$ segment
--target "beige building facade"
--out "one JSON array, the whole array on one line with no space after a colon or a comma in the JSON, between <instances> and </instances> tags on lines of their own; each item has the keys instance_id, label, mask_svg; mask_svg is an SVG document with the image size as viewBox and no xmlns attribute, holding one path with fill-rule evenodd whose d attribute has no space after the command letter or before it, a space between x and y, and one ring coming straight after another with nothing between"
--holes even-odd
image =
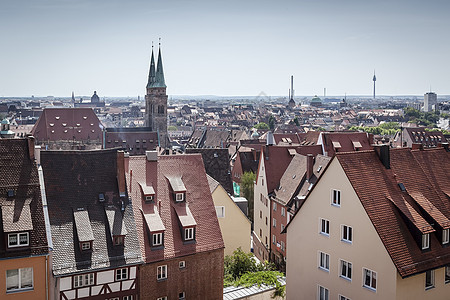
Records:
<instances>
[{"instance_id":1,"label":"beige building facade","mask_svg":"<svg viewBox=\"0 0 450 300\"><path fill-rule=\"evenodd\" d=\"M207 175L210 188L220 228L222 233L222 237L225 245L224 255L232 255L236 249L241 248L244 252L249 253L251 245L251 222L245 215L240 208L236 205L232 199L222 186L215 180L211 176Z\"/></svg>"},{"instance_id":2,"label":"beige building facade","mask_svg":"<svg viewBox=\"0 0 450 300\"><path fill-rule=\"evenodd\" d=\"M442 266L402 277L385 245L389 240L389 236L380 236L374 223L361 201L339 159L335 157L319 181L287 227L287 276L286 293L287 299L337 299L341 300L352 299L394 299L398 300L415 299L449 299L450 291L450 266ZM368 179L366 189L374 189L379 188ZM414 263L409 266L407 262L405 267L413 267ZM392 230L403 230L400 228L392 228Z\"/></svg>"}]
</instances>

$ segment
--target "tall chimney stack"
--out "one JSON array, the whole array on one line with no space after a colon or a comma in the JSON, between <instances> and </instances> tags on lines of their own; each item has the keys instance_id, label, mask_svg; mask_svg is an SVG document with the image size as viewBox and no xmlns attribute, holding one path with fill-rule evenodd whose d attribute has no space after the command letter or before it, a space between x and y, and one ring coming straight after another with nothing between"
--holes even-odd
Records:
<instances>
[{"instance_id":1,"label":"tall chimney stack","mask_svg":"<svg viewBox=\"0 0 450 300\"><path fill-rule=\"evenodd\" d=\"M307 154L307 172L306 176L308 181L312 178L313 174L314 156L311 154Z\"/></svg>"}]
</instances>

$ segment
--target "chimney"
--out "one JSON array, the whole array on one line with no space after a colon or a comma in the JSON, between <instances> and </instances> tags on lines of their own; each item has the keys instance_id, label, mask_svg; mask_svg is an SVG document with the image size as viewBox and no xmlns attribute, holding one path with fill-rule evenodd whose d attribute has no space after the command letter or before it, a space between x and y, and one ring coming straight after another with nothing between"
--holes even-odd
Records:
<instances>
[{"instance_id":1,"label":"chimney","mask_svg":"<svg viewBox=\"0 0 450 300\"><path fill-rule=\"evenodd\" d=\"M29 155L30 160L34 160L35 158L35 140L33 136L29 135L27 138L28 145L28 149Z\"/></svg>"},{"instance_id":2,"label":"chimney","mask_svg":"<svg viewBox=\"0 0 450 300\"><path fill-rule=\"evenodd\" d=\"M132 191L132 181L133 171L131 168L130 173L130 181L129 186L130 184L129 190L131 194Z\"/></svg>"},{"instance_id":3,"label":"chimney","mask_svg":"<svg viewBox=\"0 0 450 300\"><path fill-rule=\"evenodd\" d=\"M273 133L270 131L267 132L266 144L267 146L274 145L275 143Z\"/></svg>"},{"instance_id":4,"label":"chimney","mask_svg":"<svg viewBox=\"0 0 450 300\"><path fill-rule=\"evenodd\" d=\"M312 154L307 154L307 171L307 180L310 181L310 180L313 175L314 157Z\"/></svg>"},{"instance_id":5,"label":"chimney","mask_svg":"<svg viewBox=\"0 0 450 300\"><path fill-rule=\"evenodd\" d=\"M118 183L119 195L120 197L124 197L126 196L126 192L125 173L125 163L124 152L122 151L117 151L117 177Z\"/></svg>"},{"instance_id":6,"label":"chimney","mask_svg":"<svg viewBox=\"0 0 450 300\"><path fill-rule=\"evenodd\" d=\"M390 169L390 152L389 145L385 145L375 145L374 147L375 151L378 155L380 160L385 167L386 169Z\"/></svg>"},{"instance_id":7,"label":"chimney","mask_svg":"<svg viewBox=\"0 0 450 300\"><path fill-rule=\"evenodd\" d=\"M423 145L420 143L413 143L411 149L414 150L423 150Z\"/></svg>"},{"instance_id":8,"label":"chimney","mask_svg":"<svg viewBox=\"0 0 450 300\"><path fill-rule=\"evenodd\" d=\"M39 166L41 161L40 158L41 146L35 146L35 152L34 150L37 165Z\"/></svg>"},{"instance_id":9,"label":"chimney","mask_svg":"<svg viewBox=\"0 0 450 300\"><path fill-rule=\"evenodd\" d=\"M441 146L447 151L445 152L450 152L449 145L449 143L441 143Z\"/></svg>"},{"instance_id":10,"label":"chimney","mask_svg":"<svg viewBox=\"0 0 450 300\"><path fill-rule=\"evenodd\" d=\"M145 151L146 155L147 161L152 162L152 161L154 162L158 161L158 155L157 151Z\"/></svg>"},{"instance_id":11,"label":"chimney","mask_svg":"<svg viewBox=\"0 0 450 300\"><path fill-rule=\"evenodd\" d=\"M257 158L256 149L252 148L252 151L251 149L253 156L253 160L256 161L257 161Z\"/></svg>"},{"instance_id":12,"label":"chimney","mask_svg":"<svg viewBox=\"0 0 450 300\"><path fill-rule=\"evenodd\" d=\"M124 152L124 158L125 172L128 173L129 171L129 154L128 152Z\"/></svg>"}]
</instances>

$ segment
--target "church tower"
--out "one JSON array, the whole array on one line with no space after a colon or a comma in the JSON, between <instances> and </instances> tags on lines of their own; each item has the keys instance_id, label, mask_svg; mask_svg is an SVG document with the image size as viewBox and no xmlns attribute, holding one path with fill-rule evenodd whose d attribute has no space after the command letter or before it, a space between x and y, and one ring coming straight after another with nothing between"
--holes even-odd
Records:
<instances>
[{"instance_id":1,"label":"church tower","mask_svg":"<svg viewBox=\"0 0 450 300\"><path fill-rule=\"evenodd\" d=\"M155 71L155 63L153 49L153 45L152 48L151 61L148 82L146 88L146 94L145 98L146 104L146 126L151 127L151 130L158 132L159 146L163 148L169 148L169 142L167 130L167 103L168 97L166 92L166 88L164 76L160 43L159 45L157 66Z\"/></svg>"}]
</instances>

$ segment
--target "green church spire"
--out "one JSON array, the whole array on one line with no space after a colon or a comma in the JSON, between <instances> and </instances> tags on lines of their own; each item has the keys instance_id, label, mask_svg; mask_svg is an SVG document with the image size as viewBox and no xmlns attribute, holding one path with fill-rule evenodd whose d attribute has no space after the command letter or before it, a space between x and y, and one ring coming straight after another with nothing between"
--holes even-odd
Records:
<instances>
[{"instance_id":1,"label":"green church spire","mask_svg":"<svg viewBox=\"0 0 450 300\"><path fill-rule=\"evenodd\" d=\"M165 82L164 76L162 59L161 50L161 43L159 43L158 59L156 72L156 76L155 85L151 87L166 87Z\"/></svg>"},{"instance_id":2,"label":"green church spire","mask_svg":"<svg viewBox=\"0 0 450 300\"><path fill-rule=\"evenodd\" d=\"M153 44L152 46L152 51L151 58L150 69L149 74L148 83L146 87L146 88L150 88L154 86L156 80L155 63L154 59Z\"/></svg>"}]
</instances>

